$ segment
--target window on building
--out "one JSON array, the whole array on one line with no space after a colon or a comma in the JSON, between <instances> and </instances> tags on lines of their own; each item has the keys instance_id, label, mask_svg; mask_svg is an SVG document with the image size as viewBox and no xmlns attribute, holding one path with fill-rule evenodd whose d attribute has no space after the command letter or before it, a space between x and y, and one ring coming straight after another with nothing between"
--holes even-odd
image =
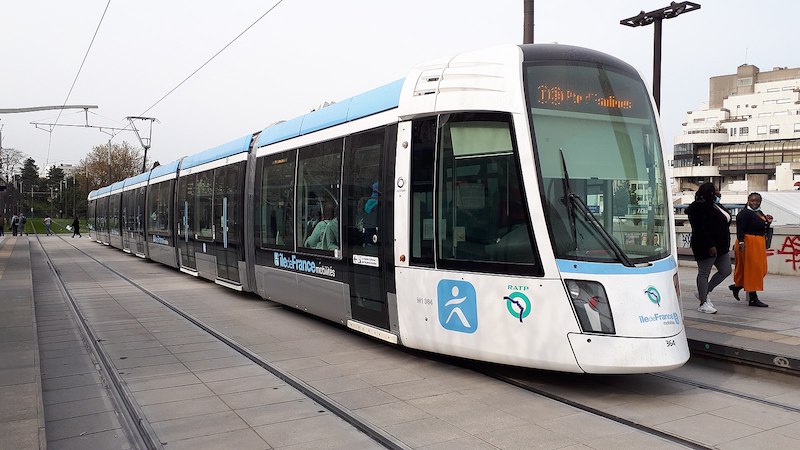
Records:
<instances>
[{"instance_id":1,"label":"window on building","mask_svg":"<svg viewBox=\"0 0 800 450\"><path fill-rule=\"evenodd\" d=\"M767 133L767 126L763 125L761 125L757 127L757 134L760 135L766 135Z\"/></svg>"},{"instance_id":2,"label":"window on building","mask_svg":"<svg viewBox=\"0 0 800 450\"><path fill-rule=\"evenodd\" d=\"M764 100L763 103L764 105L771 104L776 104L777 102L777 100L776 99L772 99L770 100Z\"/></svg>"},{"instance_id":3,"label":"window on building","mask_svg":"<svg viewBox=\"0 0 800 450\"><path fill-rule=\"evenodd\" d=\"M790 115L789 111L779 111L781 112L776 112L772 115L775 116L786 116Z\"/></svg>"},{"instance_id":4,"label":"window on building","mask_svg":"<svg viewBox=\"0 0 800 450\"><path fill-rule=\"evenodd\" d=\"M787 104L791 102L791 99L789 98L781 98L783 99L779 99L775 102L778 104Z\"/></svg>"},{"instance_id":5,"label":"window on building","mask_svg":"<svg viewBox=\"0 0 800 450\"><path fill-rule=\"evenodd\" d=\"M777 88L768 88L766 92L777 92L780 90Z\"/></svg>"},{"instance_id":6,"label":"window on building","mask_svg":"<svg viewBox=\"0 0 800 450\"><path fill-rule=\"evenodd\" d=\"M795 123L794 126L794 133L800 133L800 123Z\"/></svg>"},{"instance_id":7,"label":"window on building","mask_svg":"<svg viewBox=\"0 0 800 450\"><path fill-rule=\"evenodd\" d=\"M769 112L758 113L758 117L771 117L773 113Z\"/></svg>"},{"instance_id":8,"label":"window on building","mask_svg":"<svg viewBox=\"0 0 800 450\"><path fill-rule=\"evenodd\" d=\"M769 134L779 134L779 125L770 125L769 128Z\"/></svg>"},{"instance_id":9,"label":"window on building","mask_svg":"<svg viewBox=\"0 0 800 450\"><path fill-rule=\"evenodd\" d=\"M737 86L748 86L752 85L753 81L752 77L744 77L746 78L741 78L737 79Z\"/></svg>"},{"instance_id":10,"label":"window on building","mask_svg":"<svg viewBox=\"0 0 800 450\"><path fill-rule=\"evenodd\" d=\"M740 126L739 131L740 136L745 136L749 134L749 127L741 127Z\"/></svg>"}]
</instances>

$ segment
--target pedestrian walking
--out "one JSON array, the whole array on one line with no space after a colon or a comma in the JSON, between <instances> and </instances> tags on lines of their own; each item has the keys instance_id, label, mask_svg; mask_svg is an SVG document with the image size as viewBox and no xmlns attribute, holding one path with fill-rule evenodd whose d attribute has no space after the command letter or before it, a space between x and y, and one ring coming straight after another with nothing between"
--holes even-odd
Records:
<instances>
[{"instance_id":1,"label":"pedestrian walking","mask_svg":"<svg viewBox=\"0 0 800 450\"><path fill-rule=\"evenodd\" d=\"M696 193L694 202L686 209L692 229L691 246L698 268L696 283L697 289L696 298L700 301L699 312L714 314L717 310L708 298L709 293L731 274L731 264L729 252L731 213L720 204L721 194L713 183L703 183ZM716 273L709 279L712 267L716 267Z\"/></svg>"},{"instance_id":2,"label":"pedestrian walking","mask_svg":"<svg viewBox=\"0 0 800 450\"><path fill-rule=\"evenodd\" d=\"M73 233L72 237L74 238L76 234L77 234L80 239L82 237L80 231L80 222L78 216L76 215L72 223Z\"/></svg>"},{"instance_id":3,"label":"pedestrian walking","mask_svg":"<svg viewBox=\"0 0 800 450\"><path fill-rule=\"evenodd\" d=\"M748 195L747 206L736 215L737 239L734 245L735 264L734 283L728 287L732 292L735 299L739 301L739 293L743 288L748 294L748 306L767 307L757 296L757 291L764 291L763 281L767 271L767 259L766 250L768 245L766 238L769 232L773 217L768 214L764 214L760 209L762 198L759 193L755 192Z\"/></svg>"},{"instance_id":4,"label":"pedestrian walking","mask_svg":"<svg viewBox=\"0 0 800 450\"><path fill-rule=\"evenodd\" d=\"M44 222L45 227L47 236L53 235L52 230L51 232L52 221L51 217L47 214L46 216L43 222Z\"/></svg>"},{"instance_id":5,"label":"pedestrian walking","mask_svg":"<svg viewBox=\"0 0 800 450\"><path fill-rule=\"evenodd\" d=\"M19 218L17 214L13 214L10 225L11 225L12 236L17 236Z\"/></svg>"},{"instance_id":6,"label":"pedestrian walking","mask_svg":"<svg viewBox=\"0 0 800 450\"><path fill-rule=\"evenodd\" d=\"M0 236L4 236L5 226L5 219L4 215L0 214Z\"/></svg>"},{"instance_id":7,"label":"pedestrian walking","mask_svg":"<svg viewBox=\"0 0 800 450\"><path fill-rule=\"evenodd\" d=\"M26 224L27 220L24 214L25 213L20 213L18 229L20 237L21 235L22 237L23 233L26 235L28 234L26 230Z\"/></svg>"}]
</instances>

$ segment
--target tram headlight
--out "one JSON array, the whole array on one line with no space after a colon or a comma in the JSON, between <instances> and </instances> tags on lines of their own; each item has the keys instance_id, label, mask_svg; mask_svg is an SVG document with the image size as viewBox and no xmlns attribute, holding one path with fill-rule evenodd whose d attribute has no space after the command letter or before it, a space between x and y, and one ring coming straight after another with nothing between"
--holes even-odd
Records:
<instances>
[{"instance_id":1,"label":"tram headlight","mask_svg":"<svg viewBox=\"0 0 800 450\"><path fill-rule=\"evenodd\" d=\"M581 327L584 332L590 332L608 334L614 334L615 330L613 318L609 301L604 288L600 283L592 281L580 280L565 280L565 285L571 301L573 309L577 316Z\"/></svg>"}]
</instances>

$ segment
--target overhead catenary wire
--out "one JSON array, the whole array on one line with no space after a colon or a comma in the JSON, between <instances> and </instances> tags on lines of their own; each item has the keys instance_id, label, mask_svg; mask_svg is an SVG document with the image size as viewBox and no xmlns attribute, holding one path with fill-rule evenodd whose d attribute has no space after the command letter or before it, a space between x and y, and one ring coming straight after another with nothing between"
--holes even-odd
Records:
<instances>
[{"instance_id":1,"label":"overhead catenary wire","mask_svg":"<svg viewBox=\"0 0 800 450\"><path fill-rule=\"evenodd\" d=\"M76 84L79 77L90 52L111 2L111 0L108 0L89 45L85 53L81 63L66 97L62 105L62 107L66 105ZM49 163L49 157L51 149L52 137L52 133L56 126L52 126L49 132L48 147L45 165L45 168ZM62 111L61 109L54 123L58 123Z\"/></svg>"},{"instance_id":2,"label":"overhead catenary wire","mask_svg":"<svg viewBox=\"0 0 800 450\"><path fill-rule=\"evenodd\" d=\"M155 107L201 70L224 51L254 26L271 12L285 0L278 0L275 4L248 26L234 38L190 74L173 88L165 94L152 105L142 112L139 116L143 116Z\"/></svg>"}]
</instances>

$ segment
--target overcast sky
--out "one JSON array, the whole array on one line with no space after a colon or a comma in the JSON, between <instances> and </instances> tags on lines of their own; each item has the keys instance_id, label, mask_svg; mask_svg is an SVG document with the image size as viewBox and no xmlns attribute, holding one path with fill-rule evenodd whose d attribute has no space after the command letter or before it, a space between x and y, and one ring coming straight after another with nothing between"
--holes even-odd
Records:
<instances>
[{"instance_id":1,"label":"overcast sky","mask_svg":"<svg viewBox=\"0 0 800 450\"><path fill-rule=\"evenodd\" d=\"M429 59L494 45L522 43L523 0L285 0L227 49L154 108L147 110L278 1L139 0L135 2L112 0L72 93L66 98L108 1L8 0L0 8L0 108L87 103L100 106L89 114L90 126L126 127L125 117L143 115L156 118L148 160L165 163L255 132L274 122L304 114L325 101L338 101L404 77L412 66ZM687 111L700 108L708 98L708 77L734 73L737 66L746 62L768 71L775 66L800 67L800 54L795 45L800 2L781 0L699 0L702 9L664 22L662 68L662 142L669 152ZM535 42L585 46L605 52L627 61L641 71L649 88L652 84L653 27L631 28L619 25L621 19L669 5L668 0L536 0L535 5ZM108 142L110 136L95 129L58 127L50 135L29 122L53 123L59 112L44 112L0 115L4 147L15 148L33 157L41 168L52 163L76 163L95 146ZM84 124L84 112L64 111L57 123ZM134 133L122 132L113 139L139 145Z\"/></svg>"}]
</instances>

